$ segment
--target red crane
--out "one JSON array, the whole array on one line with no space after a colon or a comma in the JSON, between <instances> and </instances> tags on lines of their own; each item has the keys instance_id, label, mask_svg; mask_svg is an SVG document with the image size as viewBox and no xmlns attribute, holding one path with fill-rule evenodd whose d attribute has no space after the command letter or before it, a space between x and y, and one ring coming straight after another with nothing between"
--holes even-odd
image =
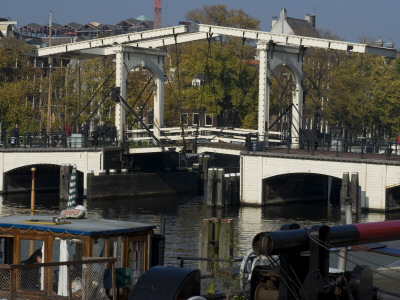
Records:
<instances>
[{"instance_id":1,"label":"red crane","mask_svg":"<svg viewBox=\"0 0 400 300\"><path fill-rule=\"evenodd\" d=\"M162 0L154 0L154 29L161 28L162 26L162 20L161 16L162 6Z\"/></svg>"}]
</instances>

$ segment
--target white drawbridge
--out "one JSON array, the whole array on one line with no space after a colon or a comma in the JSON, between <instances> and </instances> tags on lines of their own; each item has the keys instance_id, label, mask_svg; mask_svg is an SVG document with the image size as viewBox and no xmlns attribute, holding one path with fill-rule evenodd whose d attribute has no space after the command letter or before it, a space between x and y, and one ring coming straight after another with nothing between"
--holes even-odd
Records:
<instances>
[{"instance_id":1,"label":"white drawbridge","mask_svg":"<svg viewBox=\"0 0 400 300\"><path fill-rule=\"evenodd\" d=\"M36 55L41 56L78 58L89 58L98 56L111 55L115 56L116 70L116 86L120 88L121 95L124 99L126 95L126 78L129 71L138 66L146 67L155 75L156 90L154 97L154 112L155 136L160 137L160 128L164 128L164 63L165 51L155 48L198 40L223 35L239 37L256 41L260 62L259 72L258 127L258 134L261 140L268 135L269 113L270 77L274 68L280 65L288 66L294 76L295 87L293 95L291 139L292 147L296 148L299 144L299 134L301 127L303 96L303 59L306 49L310 47L371 54L392 57L396 56L397 50L389 48L376 47L364 44L290 35L276 34L267 32L216 26L201 24L196 32L190 32L186 26L178 26L121 35L38 49ZM116 103L116 109L115 122L120 140L122 140L125 126L125 107L120 103Z\"/></svg>"}]
</instances>

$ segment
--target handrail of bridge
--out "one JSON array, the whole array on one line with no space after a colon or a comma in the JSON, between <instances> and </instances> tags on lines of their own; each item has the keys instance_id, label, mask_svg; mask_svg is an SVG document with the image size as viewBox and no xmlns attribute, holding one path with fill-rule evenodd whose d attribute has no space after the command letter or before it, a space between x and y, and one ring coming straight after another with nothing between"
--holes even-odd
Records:
<instances>
[{"instance_id":1,"label":"handrail of bridge","mask_svg":"<svg viewBox=\"0 0 400 300\"><path fill-rule=\"evenodd\" d=\"M292 35L279 34L268 32L244 29L235 28L203 24L199 24L199 32L204 32L211 33L215 35L224 35L233 36L255 40L259 40L267 42L271 41L278 44L282 44L298 46L319 48L354 52L361 53L365 53L391 57L395 57L397 53L397 50L393 48L388 48L373 46L365 44L356 43L334 40Z\"/></svg>"},{"instance_id":2,"label":"handrail of bridge","mask_svg":"<svg viewBox=\"0 0 400 300\"><path fill-rule=\"evenodd\" d=\"M188 32L188 27L184 25L177 26L164 28L137 32L95 39L79 42L67 44L48 47L42 48L37 49L37 56L49 56L76 51L94 48L109 46L113 46L117 44L122 44L131 43L136 41L149 39L154 38L160 38L164 36L174 35L175 34Z\"/></svg>"},{"instance_id":3,"label":"handrail of bridge","mask_svg":"<svg viewBox=\"0 0 400 300\"><path fill-rule=\"evenodd\" d=\"M14 149L22 150L26 148L36 149L53 148L59 149L108 147L109 146L121 146L121 142L118 140L115 128L100 128L94 131L86 139L82 134L76 133L67 136L65 131L53 131L48 135L45 131L41 133L21 133L19 139L19 146L15 143L11 143L11 133L3 131L0 136L0 149L8 149L7 151ZM377 154L385 155L387 160L400 158L400 145L395 141L390 141L386 143L380 143L362 138L354 139L345 139L338 136L327 135L321 136L317 139L312 138L303 140L300 148L310 155L314 155L316 151L336 153L337 157L341 156L341 153L358 153L361 159L370 158ZM266 142L260 141L256 130L207 127L200 127L197 139L198 143L215 147L223 146L223 149L232 144L242 145L243 150L249 150L245 148L245 135L250 133L252 138L252 145L250 150L273 152L276 149L286 149L288 154L292 152L289 135L283 132L271 131ZM133 130L128 130L127 134L131 136L125 140L129 147L147 147L152 145L149 142L151 139L143 129L135 129ZM179 144L182 139L181 132L174 132L174 128L160 128L167 134L163 141L165 147ZM196 128L187 128L185 138L189 143L193 143L196 138ZM176 134L168 135L169 130ZM216 133L223 133L219 135Z\"/></svg>"},{"instance_id":4,"label":"handrail of bridge","mask_svg":"<svg viewBox=\"0 0 400 300\"><path fill-rule=\"evenodd\" d=\"M360 158L365 158L366 155L383 154L389 159L390 157L400 155L400 147L396 142L390 141L387 143L379 143L372 141L366 141L362 138L345 139L339 136L332 137L329 133L317 137L314 135L302 137L299 148L307 151L310 155L314 155L314 151L320 150L331 152L336 152L336 156L340 156L340 153L344 153L351 152L360 154ZM219 143L230 144L242 144L245 151L245 136L250 133L252 141L252 150L263 151L273 151L274 147L286 148L289 154L291 150L290 136L288 132L271 131L264 137L265 142L261 141L256 130L209 127L199 127L197 138L200 144L215 144ZM182 140L180 128L162 128L161 129L167 140L164 141L165 145L178 143ZM133 144L140 143L151 140L142 129L127 130L129 136L126 140ZM196 138L196 127L187 127L185 130L185 140L192 143Z\"/></svg>"},{"instance_id":5,"label":"handrail of bridge","mask_svg":"<svg viewBox=\"0 0 400 300\"><path fill-rule=\"evenodd\" d=\"M64 131L51 131L48 135L45 131L38 133L24 133L19 135L18 139L13 137L12 133L2 132L0 138L0 147L13 149L22 148L79 148L116 146L120 146L115 128L107 128L99 127L99 128L91 132L90 136L86 137L82 134L78 133L68 133Z\"/></svg>"}]
</instances>

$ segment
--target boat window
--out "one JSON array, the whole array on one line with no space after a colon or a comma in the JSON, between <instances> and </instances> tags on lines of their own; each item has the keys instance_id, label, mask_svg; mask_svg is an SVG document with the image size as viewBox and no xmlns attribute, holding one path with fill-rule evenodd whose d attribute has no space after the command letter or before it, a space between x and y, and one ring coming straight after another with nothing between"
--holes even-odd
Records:
<instances>
[{"instance_id":1,"label":"boat window","mask_svg":"<svg viewBox=\"0 0 400 300\"><path fill-rule=\"evenodd\" d=\"M122 255L121 251L122 247L122 238L120 237L112 237L114 238L110 238L110 256L115 258L117 259L116 264L115 266L118 268L122 267Z\"/></svg>"},{"instance_id":2,"label":"boat window","mask_svg":"<svg viewBox=\"0 0 400 300\"><path fill-rule=\"evenodd\" d=\"M12 264L13 262L13 237L1 237L0 240L0 264Z\"/></svg>"},{"instance_id":3,"label":"boat window","mask_svg":"<svg viewBox=\"0 0 400 300\"><path fill-rule=\"evenodd\" d=\"M143 274L146 268L145 246L145 242L143 241L138 241L132 240L130 241L129 250L129 266L131 270L131 279L134 281L131 283L136 283L137 279Z\"/></svg>"},{"instance_id":4,"label":"boat window","mask_svg":"<svg viewBox=\"0 0 400 300\"><path fill-rule=\"evenodd\" d=\"M93 246L93 257L105 257L105 239L103 238L96 238L98 239L94 239Z\"/></svg>"},{"instance_id":5,"label":"boat window","mask_svg":"<svg viewBox=\"0 0 400 300\"><path fill-rule=\"evenodd\" d=\"M43 240L25 239L21 239L20 246L20 262L23 263L37 263L37 257L39 256L43 258L42 254L44 242ZM35 252L38 255L34 255Z\"/></svg>"},{"instance_id":6,"label":"boat window","mask_svg":"<svg viewBox=\"0 0 400 300\"><path fill-rule=\"evenodd\" d=\"M69 260L73 260L76 261L82 260L83 252L83 240L79 239L66 239L68 258ZM53 251L52 261L55 262L59 262L60 260L61 240L63 239L59 238L55 238L53 241Z\"/></svg>"},{"instance_id":7,"label":"boat window","mask_svg":"<svg viewBox=\"0 0 400 300\"><path fill-rule=\"evenodd\" d=\"M53 255L53 262L68 261L78 261L82 260L83 252L83 240L79 239L64 239L56 237L53 241L52 253ZM58 293L62 290L63 292L66 288L64 284L67 272L67 268L58 266L53 266L52 269L53 284L52 288L54 293ZM71 275L71 280L76 280L82 277L82 265L72 265L70 269Z\"/></svg>"}]
</instances>

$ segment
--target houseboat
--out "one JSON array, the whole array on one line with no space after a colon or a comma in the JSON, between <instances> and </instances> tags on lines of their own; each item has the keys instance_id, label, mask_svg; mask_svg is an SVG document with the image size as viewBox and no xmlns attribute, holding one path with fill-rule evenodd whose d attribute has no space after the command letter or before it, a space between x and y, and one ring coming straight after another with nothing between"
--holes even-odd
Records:
<instances>
[{"instance_id":1,"label":"houseboat","mask_svg":"<svg viewBox=\"0 0 400 300\"><path fill-rule=\"evenodd\" d=\"M109 299L116 295L121 299L128 299L129 289L140 276L151 267L152 242L155 226L142 223L116 220L83 218L79 219L65 219L58 216L44 215L15 215L0 218L0 293L0 298L9 299Z\"/></svg>"}]
</instances>

